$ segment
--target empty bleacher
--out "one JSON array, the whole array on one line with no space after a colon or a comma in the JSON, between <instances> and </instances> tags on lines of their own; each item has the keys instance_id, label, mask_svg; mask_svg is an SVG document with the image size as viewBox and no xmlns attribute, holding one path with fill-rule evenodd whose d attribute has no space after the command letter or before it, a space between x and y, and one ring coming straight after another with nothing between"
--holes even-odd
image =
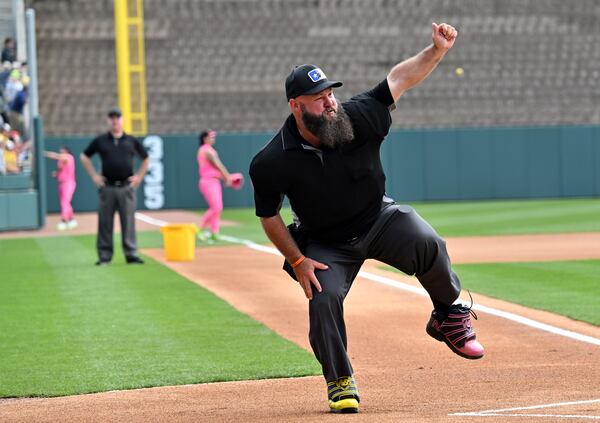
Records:
<instances>
[{"instance_id":1,"label":"empty bleacher","mask_svg":"<svg viewBox=\"0 0 600 423\"><path fill-rule=\"evenodd\" d=\"M459 38L453 49L424 84L406 93L398 104L394 125L402 128L517 125L600 124L600 3L596 0L220 0L145 0L146 51L149 130L153 133L190 133L208 126L223 131L257 131L278 129L288 112L282 81L293 65L308 62L320 65L330 78L342 79L346 85L336 92L341 100L380 81L395 63L414 54L430 42L430 21L451 23L459 29ZM40 106L48 135L91 134L103 129L104 112L117 102L112 0L27 0L27 5L37 10L40 93ZM457 66L466 70L462 77L454 73Z\"/></svg>"}]
</instances>

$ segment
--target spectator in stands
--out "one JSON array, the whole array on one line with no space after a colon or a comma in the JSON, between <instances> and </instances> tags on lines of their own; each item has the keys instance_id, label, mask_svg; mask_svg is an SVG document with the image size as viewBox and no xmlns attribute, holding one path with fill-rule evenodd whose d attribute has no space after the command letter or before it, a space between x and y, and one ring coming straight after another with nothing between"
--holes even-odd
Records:
<instances>
[{"instance_id":1,"label":"spectator in stands","mask_svg":"<svg viewBox=\"0 0 600 423\"><path fill-rule=\"evenodd\" d=\"M213 146L216 141L216 132L212 130L204 130L199 137L199 148L197 154L197 159L199 171L199 189L207 202L208 208L200 220L200 231L198 235L201 241L215 242L220 229L220 218L223 207L221 180L224 180L226 186L232 186L233 182L232 176L220 160L218 154Z\"/></svg>"},{"instance_id":2,"label":"spectator in stands","mask_svg":"<svg viewBox=\"0 0 600 423\"><path fill-rule=\"evenodd\" d=\"M97 247L98 259L96 265L106 265L111 262L113 254L113 231L114 214L117 210L120 218L122 237L122 245L127 264L144 264L143 260L137 256L136 234L135 229L136 189L142 181L148 167L148 154L145 148L137 139L123 131L123 120L121 110L112 108L107 114L109 131L96 137L88 146L80 156L82 164L99 190L99 197ZM90 159L96 152L100 156L102 163L102 174L97 173ZM134 173L134 158L136 155L142 159L138 172Z\"/></svg>"},{"instance_id":3,"label":"spectator in stands","mask_svg":"<svg viewBox=\"0 0 600 423\"><path fill-rule=\"evenodd\" d=\"M4 39L4 44L1 55L1 62L11 62L11 63L16 61L16 49L14 39L10 37Z\"/></svg>"},{"instance_id":4,"label":"spectator in stands","mask_svg":"<svg viewBox=\"0 0 600 423\"><path fill-rule=\"evenodd\" d=\"M7 105L10 105L17 93L23 89L23 85L21 79L21 73L19 69L13 69L10 73L10 75L5 87L4 92L4 99Z\"/></svg>"},{"instance_id":5,"label":"spectator in stands","mask_svg":"<svg viewBox=\"0 0 600 423\"><path fill-rule=\"evenodd\" d=\"M28 85L23 83L23 88L17 92L12 101L9 103L8 114L9 121L13 128L21 135L25 134L24 110L28 99Z\"/></svg>"},{"instance_id":6,"label":"spectator in stands","mask_svg":"<svg viewBox=\"0 0 600 423\"><path fill-rule=\"evenodd\" d=\"M27 85L28 84L24 84L22 90L18 92L8 106L8 120L12 126L19 134L24 135L25 133L25 121L23 117L25 110L25 105L27 104L27 100L29 96L29 91Z\"/></svg>"},{"instance_id":7,"label":"spectator in stands","mask_svg":"<svg viewBox=\"0 0 600 423\"><path fill-rule=\"evenodd\" d=\"M57 161L57 169L53 174L57 181L58 189L58 193L61 212L61 222L57 225L57 229L61 231L67 229L73 229L78 226L77 222L74 218L74 214L71 202L76 187L75 168L75 163L73 155L68 147L62 146L59 151L59 153L47 151L43 152L46 157Z\"/></svg>"},{"instance_id":8,"label":"spectator in stands","mask_svg":"<svg viewBox=\"0 0 600 423\"><path fill-rule=\"evenodd\" d=\"M16 147L14 141L9 139L5 144L4 151L4 166L6 173L11 173L15 174L19 173L19 169L18 164Z\"/></svg>"},{"instance_id":9,"label":"spectator in stands","mask_svg":"<svg viewBox=\"0 0 600 423\"><path fill-rule=\"evenodd\" d=\"M4 89L12 71L13 67L11 62L4 61L6 62L2 62L2 66L0 70L0 90Z\"/></svg>"},{"instance_id":10,"label":"spectator in stands","mask_svg":"<svg viewBox=\"0 0 600 423\"><path fill-rule=\"evenodd\" d=\"M0 129L0 140L2 141L4 150L3 157L4 173L20 173L19 153L21 148L21 139L18 133L12 129L8 123L4 123Z\"/></svg>"},{"instance_id":11,"label":"spectator in stands","mask_svg":"<svg viewBox=\"0 0 600 423\"><path fill-rule=\"evenodd\" d=\"M6 173L6 169L5 165L4 156L5 145L8 140L8 139L4 134L4 125L3 123L0 127L0 175L4 175Z\"/></svg>"},{"instance_id":12,"label":"spectator in stands","mask_svg":"<svg viewBox=\"0 0 600 423\"><path fill-rule=\"evenodd\" d=\"M0 116L4 122L1 123L8 123L7 108L7 104L5 100L4 94L8 80L12 71L12 64L9 62L3 62L2 66L0 69Z\"/></svg>"}]
</instances>

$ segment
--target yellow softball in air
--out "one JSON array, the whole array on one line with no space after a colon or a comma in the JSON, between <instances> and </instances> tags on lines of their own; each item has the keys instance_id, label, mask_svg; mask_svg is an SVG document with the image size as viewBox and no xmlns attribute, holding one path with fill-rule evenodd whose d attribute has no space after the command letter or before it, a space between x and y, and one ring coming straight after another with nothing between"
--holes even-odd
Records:
<instances>
[{"instance_id":1,"label":"yellow softball in air","mask_svg":"<svg viewBox=\"0 0 600 423\"><path fill-rule=\"evenodd\" d=\"M464 74L464 69L461 67L457 67L455 70L456 75L461 76Z\"/></svg>"}]
</instances>

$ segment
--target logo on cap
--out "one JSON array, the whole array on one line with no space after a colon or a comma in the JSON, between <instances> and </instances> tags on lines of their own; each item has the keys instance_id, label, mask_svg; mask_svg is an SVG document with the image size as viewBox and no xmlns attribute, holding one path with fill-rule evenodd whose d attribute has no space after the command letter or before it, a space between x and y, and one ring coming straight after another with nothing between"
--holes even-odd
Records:
<instances>
[{"instance_id":1,"label":"logo on cap","mask_svg":"<svg viewBox=\"0 0 600 423\"><path fill-rule=\"evenodd\" d=\"M309 72L308 73L309 78L315 83L323 79L327 79L323 71L319 68L315 68Z\"/></svg>"}]
</instances>

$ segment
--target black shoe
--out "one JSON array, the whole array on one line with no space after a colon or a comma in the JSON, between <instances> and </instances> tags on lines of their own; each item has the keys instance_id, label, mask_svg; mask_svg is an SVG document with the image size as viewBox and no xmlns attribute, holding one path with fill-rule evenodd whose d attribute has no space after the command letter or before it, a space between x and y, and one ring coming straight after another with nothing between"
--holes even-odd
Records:
<instances>
[{"instance_id":1,"label":"black shoe","mask_svg":"<svg viewBox=\"0 0 600 423\"><path fill-rule=\"evenodd\" d=\"M327 383L329 406L332 413L357 413L359 405L360 399L354 378L350 376L348 377L343 377L331 382Z\"/></svg>"},{"instance_id":2,"label":"black shoe","mask_svg":"<svg viewBox=\"0 0 600 423\"><path fill-rule=\"evenodd\" d=\"M127 264L144 264L144 261L140 258L136 256L132 257L127 257L126 260Z\"/></svg>"},{"instance_id":3,"label":"black shoe","mask_svg":"<svg viewBox=\"0 0 600 423\"><path fill-rule=\"evenodd\" d=\"M109 260L99 260L94 264L97 266L105 266L110 264L112 262Z\"/></svg>"}]
</instances>

